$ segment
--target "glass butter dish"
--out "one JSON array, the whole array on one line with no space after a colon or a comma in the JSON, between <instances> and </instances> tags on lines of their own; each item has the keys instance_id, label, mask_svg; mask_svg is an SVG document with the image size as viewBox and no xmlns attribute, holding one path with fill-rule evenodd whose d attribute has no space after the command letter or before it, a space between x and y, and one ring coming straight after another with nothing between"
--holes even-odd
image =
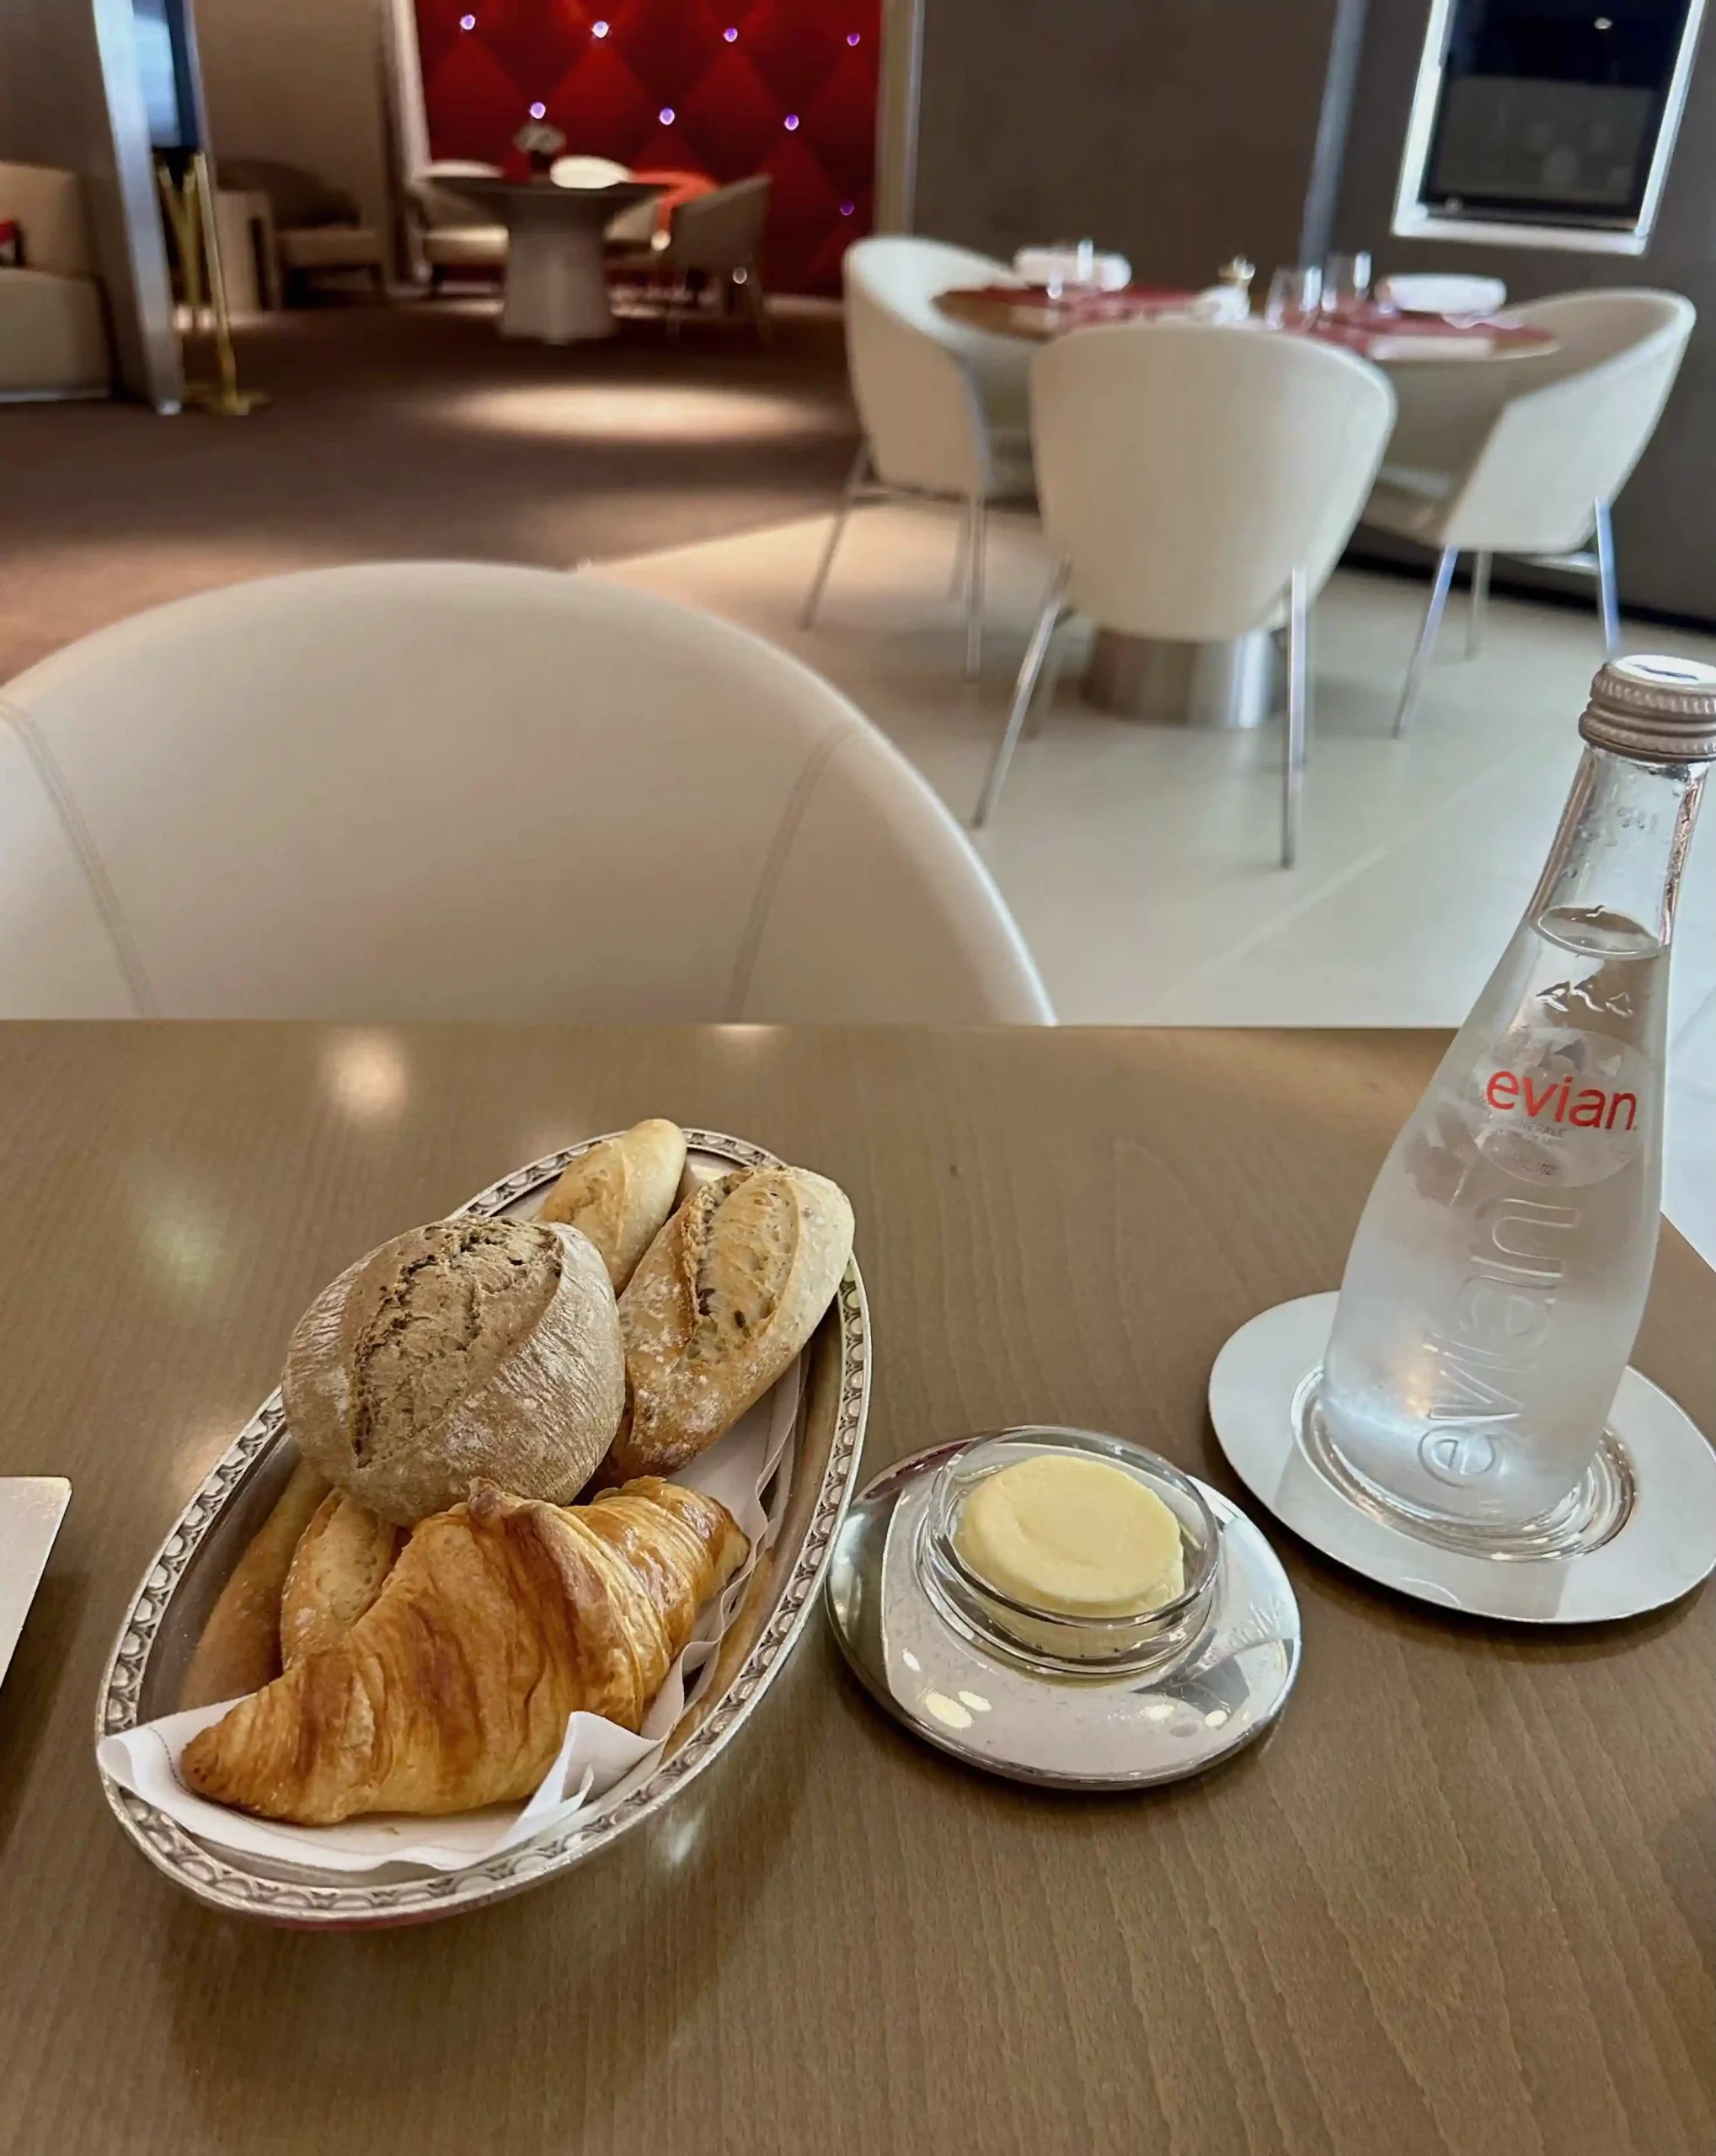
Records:
<instances>
[{"instance_id":1,"label":"glass butter dish","mask_svg":"<svg viewBox=\"0 0 1716 2156\"><path fill-rule=\"evenodd\" d=\"M1229 1500L1149 1450L1119 1436L1034 1424L964 1438L897 1462L860 1493L837 1539L826 1590L833 1629L854 1672L881 1704L921 1737L971 1764L1019 1780L1091 1790L1145 1786L1195 1774L1230 1755L1268 1728L1285 1703L1299 1668L1300 1614L1286 1574L1262 1534ZM1052 1572L1021 1572L1015 1552L972 1533L978 1520L997 1515L995 1477L1045 1460L1100 1464L1097 1486L1179 1535L1171 1567L1151 1592L1129 1598L1090 1585L1101 1550L1081 1551L1067 1522L1053 1522ZM1092 1542L1118 1546L1111 1518L1093 1520ZM1130 1499L1114 1476L1138 1484L1144 1497Z\"/></svg>"}]
</instances>

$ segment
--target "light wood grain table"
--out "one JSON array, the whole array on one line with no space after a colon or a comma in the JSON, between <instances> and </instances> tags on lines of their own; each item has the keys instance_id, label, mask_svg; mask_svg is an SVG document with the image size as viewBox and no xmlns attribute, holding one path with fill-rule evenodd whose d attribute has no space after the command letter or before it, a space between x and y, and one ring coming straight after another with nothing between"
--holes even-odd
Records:
<instances>
[{"instance_id":1,"label":"light wood grain table","mask_svg":"<svg viewBox=\"0 0 1716 2156\"><path fill-rule=\"evenodd\" d=\"M1716 2142L1716 1844L1712 1831L1716 1596L1627 1626L1545 1636L1445 1618L1375 1593L1276 1533L1305 1610L1304 1673L1273 1737L1204 1781L1137 1798L1058 1796L988 1780L912 1743L859 1695L819 1621L740 1745L662 1817L570 1879L475 1916L404 1933L312 1937L213 1917L178 1895L126 1845L106 1812L92 1761L94 1700L115 1623L158 1537L275 1375L288 1330L313 1292L361 1251L564 1141L655 1113L744 1134L840 1178L854 1199L877 1347L869 1467L960 1431L1033 1417L1125 1431L1238 1494L1204 1415L1209 1364L1233 1327L1266 1305L1334 1283L1369 1181L1438 1050L1431 1035L1133 1032L665 1031L136 1025L0 1027L0 1473L69 1473L73 1502L0 1700L0 2148L198 2156L775 2151L1197 2156L1707 2156ZM1716 1426L1716 1281L1669 1230L1637 1363Z\"/></svg>"}]
</instances>

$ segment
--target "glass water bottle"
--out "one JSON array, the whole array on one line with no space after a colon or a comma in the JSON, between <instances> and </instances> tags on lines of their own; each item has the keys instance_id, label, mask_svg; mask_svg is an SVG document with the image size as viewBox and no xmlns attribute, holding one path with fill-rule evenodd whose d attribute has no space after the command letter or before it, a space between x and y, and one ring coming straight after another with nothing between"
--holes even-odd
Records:
<instances>
[{"instance_id":1,"label":"glass water bottle","mask_svg":"<svg viewBox=\"0 0 1716 2156\"><path fill-rule=\"evenodd\" d=\"M1384 1164L1352 1244L1314 1408L1321 1437L1371 1497L1443 1532L1541 1531L1576 1498L1596 1454L1645 1306L1658 1233L1669 958L1677 889L1708 761L1716 755L1716 670L1667 658L1628 658L1602 667L1580 725L1586 746L1545 868L1518 931Z\"/></svg>"}]
</instances>

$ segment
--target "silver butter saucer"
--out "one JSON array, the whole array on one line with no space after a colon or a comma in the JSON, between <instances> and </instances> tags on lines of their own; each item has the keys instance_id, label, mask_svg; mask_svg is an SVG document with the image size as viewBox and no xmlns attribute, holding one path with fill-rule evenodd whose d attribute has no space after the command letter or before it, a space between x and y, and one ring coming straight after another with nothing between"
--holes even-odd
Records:
<instances>
[{"instance_id":1,"label":"silver butter saucer","mask_svg":"<svg viewBox=\"0 0 1716 2156\"><path fill-rule=\"evenodd\" d=\"M826 1598L833 1629L852 1668L878 1700L921 1738L966 1762L1011 1779L1072 1789L1112 1790L1172 1782L1212 1766L1260 1735L1280 1713L1297 1673L1301 1649L1300 1612L1286 1575L1262 1533L1222 1494L1125 1438L1061 1427L1034 1425L968 1437L896 1462L860 1493L836 1538ZM1084 1453L1135 1474L1167 1502L1180 1523L1186 1588L1175 1601L1143 1616L1068 1619L1011 1603L960 1564L949 1527L961 1486L1013 1460L1056 1450Z\"/></svg>"},{"instance_id":2,"label":"silver butter saucer","mask_svg":"<svg viewBox=\"0 0 1716 2156\"><path fill-rule=\"evenodd\" d=\"M1210 1416L1227 1458L1259 1502L1316 1549L1378 1584L1448 1610L1522 1623L1559 1625L1614 1620L1660 1608L1692 1590L1716 1566L1716 1453L1677 1404L1631 1367L1623 1374L1598 1456L1580 1486L1542 1531L1454 1535L1377 1504L1321 1435L1313 1396L1338 1299L1330 1291L1279 1305L1248 1321L1223 1347L1211 1370Z\"/></svg>"}]
</instances>

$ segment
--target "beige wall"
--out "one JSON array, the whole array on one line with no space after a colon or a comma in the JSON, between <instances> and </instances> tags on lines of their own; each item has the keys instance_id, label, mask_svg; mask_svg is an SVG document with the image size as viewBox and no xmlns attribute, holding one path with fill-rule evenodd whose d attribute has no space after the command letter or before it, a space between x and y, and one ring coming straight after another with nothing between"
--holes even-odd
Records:
<instances>
[{"instance_id":1,"label":"beige wall","mask_svg":"<svg viewBox=\"0 0 1716 2156\"><path fill-rule=\"evenodd\" d=\"M915 228L1006 258L1018 246L1086 235L1126 253L1145 283L1204 286L1234 253L1249 255L1266 280L1274 265L1296 261L1316 188L1321 119L1338 22L1357 13L1348 0L925 0Z\"/></svg>"},{"instance_id":2,"label":"beige wall","mask_svg":"<svg viewBox=\"0 0 1716 2156\"><path fill-rule=\"evenodd\" d=\"M366 221L390 233L393 219L382 89L381 13L377 0L193 0L205 98L215 156L271 157L303 167L356 199Z\"/></svg>"}]
</instances>

